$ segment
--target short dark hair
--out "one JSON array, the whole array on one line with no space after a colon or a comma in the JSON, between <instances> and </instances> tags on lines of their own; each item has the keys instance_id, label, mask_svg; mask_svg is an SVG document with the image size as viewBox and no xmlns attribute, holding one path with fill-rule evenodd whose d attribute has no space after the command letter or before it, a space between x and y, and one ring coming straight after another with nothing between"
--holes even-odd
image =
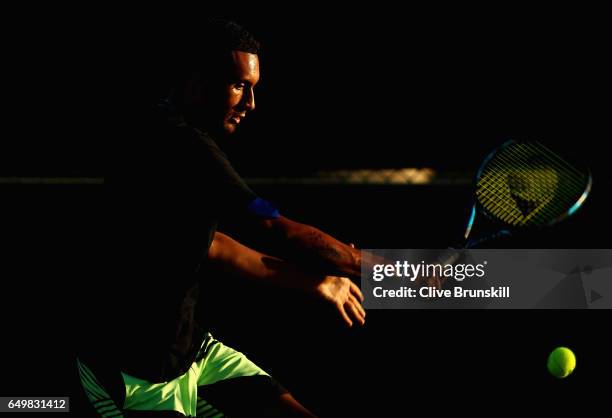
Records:
<instances>
[{"instance_id":1,"label":"short dark hair","mask_svg":"<svg viewBox=\"0 0 612 418\"><path fill-rule=\"evenodd\" d=\"M205 78L213 79L227 75L229 57L230 51L239 51L256 54L260 53L261 46L251 33L234 21L215 18L204 20L200 25L185 27L169 34L158 49L157 56L158 65L154 70L159 71L153 74L157 80L154 95L160 95L166 97L168 93L180 88L194 73L199 73Z\"/></svg>"},{"instance_id":2,"label":"short dark hair","mask_svg":"<svg viewBox=\"0 0 612 418\"><path fill-rule=\"evenodd\" d=\"M205 78L218 78L227 75L230 53L232 51L240 51L249 53L258 54L261 47L259 42L244 28L234 21L214 18L206 21L199 27L192 28L181 34L179 49L180 56L175 64L178 85L194 73L199 73Z\"/></svg>"},{"instance_id":3,"label":"short dark hair","mask_svg":"<svg viewBox=\"0 0 612 418\"><path fill-rule=\"evenodd\" d=\"M235 22L221 19L210 19L205 23L204 32L205 41L209 46L211 51L226 52L235 50L249 53L258 54L260 49L260 43L244 28Z\"/></svg>"}]
</instances>

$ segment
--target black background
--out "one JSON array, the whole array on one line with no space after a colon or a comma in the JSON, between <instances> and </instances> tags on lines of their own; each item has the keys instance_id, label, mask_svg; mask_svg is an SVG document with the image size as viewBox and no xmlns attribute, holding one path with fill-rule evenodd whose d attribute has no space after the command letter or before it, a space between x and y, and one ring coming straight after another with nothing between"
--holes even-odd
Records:
<instances>
[{"instance_id":1,"label":"black background","mask_svg":"<svg viewBox=\"0 0 612 418\"><path fill-rule=\"evenodd\" d=\"M595 177L593 194L585 207L569 222L520 244L527 247L608 248L607 156L609 83L605 41L609 32L599 10L502 6L496 9L460 7L425 10L374 7L329 9L304 3L267 10L220 13L238 20L262 40L261 83L256 92L257 109L225 149L245 176L305 175L320 169L412 167L473 171L487 152L508 138L538 138L588 162ZM487 400L514 407L535 400L551 406L572 403L597 406L609 368L605 341L610 313L594 311L370 311L365 329L345 330L333 311L297 295L287 296L229 278L211 284L203 299L201 315L216 336L245 353L285 384L303 403L322 416L343 416L371 411L372 416L403 416L413 412L417 402L433 413L443 406L477 411ZM95 295L98 274L115 237L103 236L105 186L2 186L3 232L2 314L3 344L2 395L66 395L79 399L72 361L79 328L88 325L75 309L75 299ZM80 39L79 31L62 30L56 24L37 37L38 24L29 20L29 44L14 42L6 88L13 93L0 155L1 175L102 176L112 171L112 159L130 130L115 126L123 92L129 96L129 85L152 85L175 31L170 17L142 30L142 16L128 25L139 42L129 43L133 58L144 52L137 77L122 56L97 67L83 56L93 45ZM469 187L261 186L255 190L278 205L283 213L364 247L395 248L441 247L455 243L467 219ZM562 381L550 377L545 368L547 354L558 345L570 346L578 356L578 367L571 377ZM109 80L108 65L126 71L113 102L100 106L99 85ZM95 34L107 51L112 49L108 26ZM99 135L113 125L113 135ZM89 123L94 112L100 121Z\"/></svg>"}]
</instances>

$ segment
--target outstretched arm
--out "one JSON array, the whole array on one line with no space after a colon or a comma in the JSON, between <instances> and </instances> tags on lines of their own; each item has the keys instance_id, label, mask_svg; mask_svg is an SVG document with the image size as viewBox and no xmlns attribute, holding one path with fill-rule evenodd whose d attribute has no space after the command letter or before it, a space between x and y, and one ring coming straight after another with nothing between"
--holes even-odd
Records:
<instances>
[{"instance_id":1,"label":"outstretched arm","mask_svg":"<svg viewBox=\"0 0 612 418\"><path fill-rule=\"evenodd\" d=\"M365 321L365 312L361 304L363 297L361 291L350 279L343 277L305 273L292 264L284 260L266 255L243 245L224 234L216 232L208 254L209 261L230 274L286 288L296 289L331 303L335 306L348 326L352 326L354 320L363 325Z\"/></svg>"},{"instance_id":2,"label":"outstretched arm","mask_svg":"<svg viewBox=\"0 0 612 418\"><path fill-rule=\"evenodd\" d=\"M307 260L319 263L331 273L347 275L353 277L361 277L361 252L350 245L343 243L326 233L312 226L294 221L282 216L273 219L268 219L261 221L261 225L278 241L285 245L289 244L290 249L299 254Z\"/></svg>"}]
</instances>

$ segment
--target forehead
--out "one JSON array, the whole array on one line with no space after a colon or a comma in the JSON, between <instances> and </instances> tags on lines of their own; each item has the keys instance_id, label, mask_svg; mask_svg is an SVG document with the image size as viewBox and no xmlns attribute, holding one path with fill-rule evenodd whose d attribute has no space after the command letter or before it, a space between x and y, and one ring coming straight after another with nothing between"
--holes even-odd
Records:
<instances>
[{"instance_id":1,"label":"forehead","mask_svg":"<svg viewBox=\"0 0 612 418\"><path fill-rule=\"evenodd\" d=\"M236 78L243 80L247 80L255 84L259 79L259 62L258 55L241 51L231 51L231 57Z\"/></svg>"}]
</instances>

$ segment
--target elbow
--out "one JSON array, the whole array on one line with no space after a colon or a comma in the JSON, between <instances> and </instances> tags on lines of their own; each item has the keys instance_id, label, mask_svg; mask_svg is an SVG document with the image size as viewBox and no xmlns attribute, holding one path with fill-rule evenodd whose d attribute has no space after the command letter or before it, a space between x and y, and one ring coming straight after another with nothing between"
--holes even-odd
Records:
<instances>
[{"instance_id":1,"label":"elbow","mask_svg":"<svg viewBox=\"0 0 612 418\"><path fill-rule=\"evenodd\" d=\"M227 245L229 238L228 236L224 234L216 231L208 251L208 259L212 261L220 259L222 254L223 250Z\"/></svg>"}]
</instances>

